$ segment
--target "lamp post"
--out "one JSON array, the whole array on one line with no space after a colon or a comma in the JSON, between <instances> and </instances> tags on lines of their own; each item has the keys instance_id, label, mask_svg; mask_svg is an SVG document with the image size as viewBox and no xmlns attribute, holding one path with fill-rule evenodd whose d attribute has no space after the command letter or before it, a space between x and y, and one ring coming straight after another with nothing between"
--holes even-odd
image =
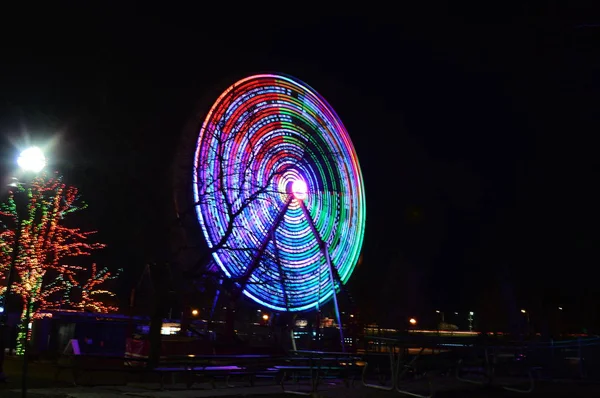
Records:
<instances>
[{"instance_id":1,"label":"lamp post","mask_svg":"<svg viewBox=\"0 0 600 398\"><path fill-rule=\"evenodd\" d=\"M530 320L530 316L528 311L524 309L521 309L521 313L525 315L526 319L526 324L527 326L526 333L529 334L531 333Z\"/></svg>"},{"instance_id":2,"label":"lamp post","mask_svg":"<svg viewBox=\"0 0 600 398\"><path fill-rule=\"evenodd\" d=\"M473 322L474 312L470 310L468 318L469 326L469 331L472 332L473 330Z\"/></svg>"},{"instance_id":3,"label":"lamp post","mask_svg":"<svg viewBox=\"0 0 600 398\"><path fill-rule=\"evenodd\" d=\"M6 289L3 297L2 304L3 310L0 314L0 381L5 382L7 379L4 371L5 353L9 340L8 334L10 330L8 323L9 303L9 298L12 291L15 275L15 266L18 260L19 254L19 244L21 237L21 226L23 211L23 199L21 184L16 177L10 185L13 192L16 209L16 221L14 243L11 259L11 263L8 272ZM31 177L42 171L46 164L46 159L41 149L37 147L30 147L21 152L17 160L17 165L26 178ZM25 352L23 370L23 385L25 388L25 384L27 369L27 352ZM25 327L28 327L29 319L27 319ZM23 387L23 397L27 392ZM29 302L26 307L29 309ZM25 346L27 350L27 340Z\"/></svg>"},{"instance_id":4,"label":"lamp post","mask_svg":"<svg viewBox=\"0 0 600 398\"><path fill-rule=\"evenodd\" d=\"M562 335L563 331L563 316L562 311L563 313L563 308L564 307L560 306L558 308L558 331L559 335Z\"/></svg>"}]
</instances>

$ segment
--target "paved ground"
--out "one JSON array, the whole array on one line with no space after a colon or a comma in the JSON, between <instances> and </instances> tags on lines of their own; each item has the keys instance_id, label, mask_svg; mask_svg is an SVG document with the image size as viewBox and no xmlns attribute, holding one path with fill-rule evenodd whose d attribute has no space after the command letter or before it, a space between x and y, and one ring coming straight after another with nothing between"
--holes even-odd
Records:
<instances>
[{"instance_id":1,"label":"paved ground","mask_svg":"<svg viewBox=\"0 0 600 398\"><path fill-rule=\"evenodd\" d=\"M54 380L55 370L53 364L36 362L30 364L27 397L36 398L179 398L232 397L251 396L257 398L278 398L292 396L282 392L281 387L266 381L254 387L248 387L236 382L236 387L227 387L221 382L214 390L207 384L197 384L187 391L181 384L168 385L166 390L160 390L156 380L142 380L126 382L122 374L100 374L94 375L93 383L97 386L82 386L76 387L69 383L69 375L66 371L58 382ZM526 395L505 391L499 388L488 389L459 382L451 376L435 380L438 386L435 397L440 398L507 398L511 397L556 398L600 397L600 385L569 383L539 383L534 393ZM331 398L372 398L403 397L397 393L365 388L357 381L355 388L346 388L340 383L327 383L320 389L319 396ZM21 397L21 362L10 357L4 367L10 380L5 384L0 384L0 398L14 398ZM426 385L413 384L412 388L426 393Z\"/></svg>"}]
</instances>

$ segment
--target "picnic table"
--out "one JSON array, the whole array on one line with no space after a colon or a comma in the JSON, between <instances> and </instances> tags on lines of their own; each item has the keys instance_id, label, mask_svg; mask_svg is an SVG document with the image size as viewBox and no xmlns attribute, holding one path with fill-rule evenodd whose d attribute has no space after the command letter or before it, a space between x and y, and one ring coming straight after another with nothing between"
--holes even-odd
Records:
<instances>
[{"instance_id":1,"label":"picnic table","mask_svg":"<svg viewBox=\"0 0 600 398\"><path fill-rule=\"evenodd\" d=\"M290 356L286 357L283 363L272 368L275 370L281 372L281 385L283 392L288 393L302 395L311 395L317 393L320 382L324 379L342 379L347 387L353 385L354 379L360 372L364 364L361 357L354 354L342 352L314 351L308 350L298 350L290 352ZM309 379L309 390L289 389L285 384L289 376L296 383L303 379Z\"/></svg>"},{"instance_id":2,"label":"picnic table","mask_svg":"<svg viewBox=\"0 0 600 398\"><path fill-rule=\"evenodd\" d=\"M157 367L151 368L147 367L148 359L127 357L84 354L65 357L57 365L56 380L62 371L71 370L73 384L79 383L84 375L88 375L88 383L93 384L93 373L102 371L117 372L126 376L130 374L152 375L160 384L160 388L164 390L166 382L175 383L177 378L189 388L201 379L208 379L213 387L216 387L216 380L223 379L228 387L231 378L239 377L247 381L251 387L258 377L270 378L279 383L284 392L305 395L310 395L316 392L324 379L340 379L348 386L353 385L354 379L361 373L364 363L361 356L343 352L309 351L292 351L287 355L231 354L221 355L217 354L162 357ZM297 384L302 380L309 380L309 388L305 391L289 388L290 379Z\"/></svg>"},{"instance_id":3,"label":"picnic table","mask_svg":"<svg viewBox=\"0 0 600 398\"><path fill-rule=\"evenodd\" d=\"M111 356L87 354L70 356L61 358L57 364L56 380L63 370L71 370L73 383L77 384L83 374L89 374L89 383L92 383L92 375L96 372L117 372L127 375L132 373L153 374L157 376L162 390L168 377L174 383L176 375L182 375L189 389L200 377L209 379L214 388L216 379L221 378L227 380L233 376L240 376L248 378L250 385L254 384L255 377L262 375L274 375L279 371L271 367L276 363L278 356L245 354L237 355L194 355L162 357L157 367L151 368L147 367L148 358L134 358L122 356Z\"/></svg>"},{"instance_id":4,"label":"picnic table","mask_svg":"<svg viewBox=\"0 0 600 398\"><path fill-rule=\"evenodd\" d=\"M434 385L431 376L437 372L446 374L453 373L458 381L485 386L496 385L507 391L522 393L530 393L534 390L538 376L547 365L548 361L538 359L548 357L540 354L548 351L558 343L499 340L485 336L470 338L435 336L407 336L387 337L370 336L366 338L376 341L379 347L385 347L384 353L366 353L366 365L363 374L363 385L367 387L386 390L420 398L428 398L434 395ZM391 385L384 385L381 379L379 384L372 383L367 380L367 371L373 357L385 358L387 363L386 369L391 379ZM401 386L409 374L426 376L429 386L429 391L426 395L407 390ZM599 344L591 339L589 343L579 341L579 353L585 344ZM571 341L567 346L576 346Z\"/></svg>"}]
</instances>

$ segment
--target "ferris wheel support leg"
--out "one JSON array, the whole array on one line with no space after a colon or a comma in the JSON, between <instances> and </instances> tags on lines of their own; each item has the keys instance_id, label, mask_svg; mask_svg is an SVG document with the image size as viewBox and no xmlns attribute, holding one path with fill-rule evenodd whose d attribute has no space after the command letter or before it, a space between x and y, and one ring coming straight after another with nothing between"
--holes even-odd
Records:
<instances>
[{"instance_id":1,"label":"ferris wheel support leg","mask_svg":"<svg viewBox=\"0 0 600 398\"><path fill-rule=\"evenodd\" d=\"M341 350L345 353L345 341L343 331L343 326L341 320L336 291L335 286L334 272L326 242L321 237L315 226L314 222L307 209L303 201L300 201L300 205L304 214L315 237L319 243L319 246L326 260L328 268L330 282L332 287L333 293L332 295L336 314L336 320L339 326Z\"/></svg>"},{"instance_id":2,"label":"ferris wheel support leg","mask_svg":"<svg viewBox=\"0 0 600 398\"><path fill-rule=\"evenodd\" d=\"M213 319L214 321L214 316L217 306L219 299L222 283L223 285L223 279L219 279L219 286L216 291L214 296L212 305L210 313L209 322L212 326Z\"/></svg>"},{"instance_id":3,"label":"ferris wheel support leg","mask_svg":"<svg viewBox=\"0 0 600 398\"><path fill-rule=\"evenodd\" d=\"M284 302L287 310L289 311L288 295L285 283L286 276L283 268L281 264L278 246L275 234L275 231L272 231L271 238L275 251L275 258L278 269L280 282L282 289Z\"/></svg>"},{"instance_id":4,"label":"ferris wheel support leg","mask_svg":"<svg viewBox=\"0 0 600 398\"><path fill-rule=\"evenodd\" d=\"M264 239L253 261L245 271L243 275L239 277L239 282L240 287L239 294L243 292L253 272L257 269L260 264L260 261L270 241L275 230L277 229L289 207L290 204L293 199L291 196L290 198L281 209L277 217L274 221Z\"/></svg>"}]
</instances>

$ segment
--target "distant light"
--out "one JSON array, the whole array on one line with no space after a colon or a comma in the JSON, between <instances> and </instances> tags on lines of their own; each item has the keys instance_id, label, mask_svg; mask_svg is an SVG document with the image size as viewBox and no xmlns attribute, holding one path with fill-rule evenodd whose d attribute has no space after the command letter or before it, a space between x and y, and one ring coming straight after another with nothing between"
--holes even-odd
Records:
<instances>
[{"instance_id":1,"label":"distant light","mask_svg":"<svg viewBox=\"0 0 600 398\"><path fill-rule=\"evenodd\" d=\"M525 314L527 311L525 309L521 309L521 313Z\"/></svg>"},{"instance_id":2,"label":"distant light","mask_svg":"<svg viewBox=\"0 0 600 398\"><path fill-rule=\"evenodd\" d=\"M434 312L439 313L440 313L440 310L437 310Z\"/></svg>"},{"instance_id":3,"label":"distant light","mask_svg":"<svg viewBox=\"0 0 600 398\"><path fill-rule=\"evenodd\" d=\"M180 327L174 326L163 326L161 329L161 334L164 335L172 335L176 334L180 332Z\"/></svg>"},{"instance_id":4,"label":"distant light","mask_svg":"<svg viewBox=\"0 0 600 398\"><path fill-rule=\"evenodd\" d=\"M308 325L308 321L305 319L297 319L295 322L295 326L300 328L304 328Z\"/></svg>"},{"instance_id":5,"label":"distant light","mask_svg":"<svg viewBox=\"0 0 600 398\"><path fill-rule=\"evenodd\" d=\"M17 164L22 170L37 173L41 171L46 165L46 160L45 156L43 152L40 148L36 147L31 147L22 151L19 156L17 160Z\"/></svg>"},{"instance_id":6,"label":"distant light","mask_svg":"<svg viewBox=\"0 0 600 398\"><path fill-rule=\"evenodd\" d=\"M454 312L455 315L458 315L458 312Z\"/></svg>"},{"instance_id":7,"label":"distant light","mask_svg":"<svg viewBox=\"0 0 600 398\"><path fill-rule=\"evenodd\" d=\"M4 311L4 307L2 306L0 306L0 313L3 313Z\"/></svg>"},{"instance_id":8,"label":"distant light","mask_svg":"<svg viewBox=\"0 0 600 398\"><path fill-rule=\"evenodd\" d=\"M263 320L267 321L269 319L269 315L267 314L263 314L262 317Z\"/></svg>"},{"instance_id":9,"label":"distant light","mask_svg":"<svg viewBox=\"0 0 600 398\"><path fill-rule=\"evenodd\" d=\"M561 312L563 309L562 307L558 307L558 308ZM0 312L1 312L1 311L0 310Z\"/></svg>"},{"instance_id":10,"label":"distant light","mask_svg":"<svg viewBox=\"0 0 600 398\"><path fill-rule=\"evenodd\" d=\"M352 314L349 315L351 316L349 317L354 318L354 315Z\"/></svg>"},{"instance_id":11,"label":"distant light","mask_svg":"<svg viewBox=\"0 0 600 398\"><path fill-rule=\"evenodd\" d=\"M473 316L474 314L473 310L472 312L471 310L469 313L470 316Z\"/></svg>"},{"instance_id":12,"label":"distant light","mask_svg":"<svg viewBox=\"0 0 600 398\"><path fill-rule=\"evenodd\" d=\"M303 200L306 198L307 194L307 186L305 182L301 179L298 179L292 182L292 192L294 196L297 200Z\"/></svg>"},{"instance_id":13,"label":"distant light","mask_svg":"<svg viewBox=\"0 0 600 398\"><path fill-rule=\"evenodd\" d=\"M411 318L410 317L409 322L412 326L415 326L417 324L417 320L415 318Z\"/></svg>"},{"instance_id":14,"label":"distant light","mask_svg":"<svg viewBox=\"0 0 600 398\"><path fill-rule=\"evenodd\" d=\"M199 312L197 309L193 309L191 313L192 313L193 316L197 316L199 313Z\"/></svg>"}]
</instances>

